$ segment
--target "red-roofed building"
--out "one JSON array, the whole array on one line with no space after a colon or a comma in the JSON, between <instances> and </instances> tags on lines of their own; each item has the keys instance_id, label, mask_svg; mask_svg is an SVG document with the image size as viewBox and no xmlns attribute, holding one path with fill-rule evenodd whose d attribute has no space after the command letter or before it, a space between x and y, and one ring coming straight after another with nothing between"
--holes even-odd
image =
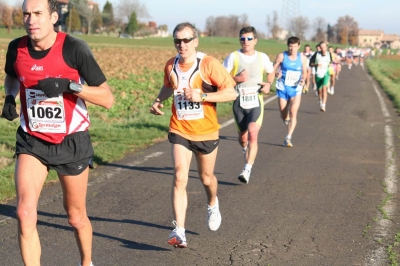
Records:
<instances>
[{"instance_id":1,"label":"red-roofed building","mask_svg":"<svg viewBox=\"0 0 400 266\"><path fill-rule=\"evenodd\" d=\"M360 29L358 35L358 45L362 47L377 47L386 46L387 48L396 49L400 48L400 36L396 34L385 34L384 31L380 30L366 30Z\"/></svg>"}]
</instances>

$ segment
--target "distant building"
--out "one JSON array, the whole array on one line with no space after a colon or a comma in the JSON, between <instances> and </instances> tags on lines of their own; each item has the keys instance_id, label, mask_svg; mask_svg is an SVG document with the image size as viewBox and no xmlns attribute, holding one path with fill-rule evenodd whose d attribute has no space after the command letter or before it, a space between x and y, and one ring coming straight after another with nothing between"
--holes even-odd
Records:
<instances>
[{"instance_id":1,"label":"distant building","mask_svg":"<svg viewBox=\"0 0 400 266\"><path fill-rule=\"evenodd\" d=\"M384 31L380 30L366 30L360 29L358 35L358 45L362 47L374 47L378 48L383 47L394 49L399 49L400 47L400 36L396 34L385 34Z\"/></svg>"},{"instance_id":2,"label":"distant building","mask_svg":"<svg viewBox=\"0 0 400 266\"><path fill-rule=\"evenodd\" d=\"M289 31L285 29L282 28L278 30L277 36L278 40L282 40L280 41L286 40L287 37L289 33Z\"/></svg>"}]
</instances>

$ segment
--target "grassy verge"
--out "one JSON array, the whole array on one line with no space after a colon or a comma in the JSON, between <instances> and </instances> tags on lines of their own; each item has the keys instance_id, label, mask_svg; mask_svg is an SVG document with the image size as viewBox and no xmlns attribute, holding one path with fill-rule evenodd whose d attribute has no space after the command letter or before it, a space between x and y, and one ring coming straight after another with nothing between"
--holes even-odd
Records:
<instances>
[{"instance_id":1,"label":"grassy verge","mask_svg":"<svg viewBox=\"0 0 400 266\"><path fill-rule=\"evenodd\" d=\"M385 56L381 55L378 59L372 60L367 60L366 64L370 73L379 84L391 100L399 113L400 111L400 56ZM395 236L392 244L385 244L388 260L391 266L398 266L398 255L400 251L399 247L400 239L400 234L398 231ZM378 207L384 219L390 219L385 211L383 207L385 206L387 202L393 199L393 195L389 194L387 190L385 185L383 185L386 196L385 198ZM383 245L383 242L379 243Z\"/></svg>"},{"instance_id":2,"label":"grassy verge","mask_svg":"<svg viewBox=\"0 0 400 266\"><path fill-rule=\"evenodd\" d=\"M370 73L378 82L382 88L388 96L392 101L397 110L400 111L400 56L393 56L391 57L380 57L380 59L372 60L366 60L366 64Z\"/></svg>"}]
</instances>

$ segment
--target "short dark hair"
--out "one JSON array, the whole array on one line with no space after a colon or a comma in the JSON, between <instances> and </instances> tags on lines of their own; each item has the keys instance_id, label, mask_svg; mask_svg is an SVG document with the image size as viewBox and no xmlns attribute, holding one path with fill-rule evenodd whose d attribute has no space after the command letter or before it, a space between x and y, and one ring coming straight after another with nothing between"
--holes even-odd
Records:
<instances>
[{"instance_id":1,"label":"short dark hair","mask_svg":"<svg viewBox=\"0 0 400 266\"><path fill-rule=\"evenodd\" d=\"M173 33L173 37L175 38L176 31L177 32L182 31L183 29L187 27L191 29L193 33L193 37L196 38L198 38L198 32L196 28L191 23L187 22L184 22L179 24L174 28Z\"/></svg>"},{"instance_id":2,"label":"short dark hair","mask_svg":"<svg viewBox=\"0 0 400 266\"><path fill-rule=\"evenodd\" d=\"M317 45L321 46L321 44L326 44L327 47L328 45L329 44L325 41L322 41Z\"/></svg>"},{"instance_id":3,"label":"short dark hair","mask_svg":"<svg viewBox=\"0 0 400 266\"><path fill-rule=\"evenodd\" d=\"M287 44L287 45L292 44L296 44L296 43L300 45L300 39L297 37L293 36L289 38L288 37Z\"/></svg>"},{"instance_id":4,"label":"short dark hair","mask_svg":"<svg viewBox=\"0 0 400 266\"><path fill-rule=\"evenodd\" d=\"M257 32L255 28L251 26L247 26L249 27L244 27L240 30L239 34L239 38L242 34L250 33L253 33L255 39L256 37L257 39Z\"/></svg>"},{"instance_id":5,"label":"short dark hair","mask_svg":"<svg viewBox=\"0 0 400 266\"><path fill-rule=\"evenodd\" d=\"M54 12L58 13L58 0L48 0L49 12L51 15ZM24 0L22 4L22 6L23 6L26 0Z\"/></svg>"},{"instance_id":6,"label":"short dark hair","mask_svg":"<svg viewBox=\"0 0 400 266\"><path fill-rule=\"evenodd\" d=\"M304 47L304 48L309 47L311 48L309 44L306 44Z\"/></svg>"},{"instance_id":7,"label":"short dark hair","mask_svg":"<svg viewBox=\"0 0 400 266\"><path fill-rule=\"evenodd\" d=\"M48 0L49 10L51 15L54 12L58 13L58 1L56 0Z\"/></svg>"}]
</instances>

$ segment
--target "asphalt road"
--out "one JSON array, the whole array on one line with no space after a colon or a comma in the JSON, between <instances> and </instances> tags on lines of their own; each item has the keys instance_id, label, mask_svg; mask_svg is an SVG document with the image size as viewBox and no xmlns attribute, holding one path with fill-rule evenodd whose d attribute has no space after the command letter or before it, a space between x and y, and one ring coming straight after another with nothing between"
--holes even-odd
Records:
<instances>
[{"instance_id":1,"label":"asphalt road","mask_svg":"<svg viewBox=\"0 0 400 266\"><path fill-rule=\"evenodd\" d=\"M382 214L378 209L387 196L386 172L389 164L396 165L397 158L393 157L388 165L388 145L385 136L385 128L392 128L396 148L399 129L399 119L386 96L378 89L388 107L390 118L384 116L372 82L361 66L349 70L345 66L335 88L335 96L329 96L326 113L320 112L316 97L312 92L303 96L298 118L298 125L292 140L294 148L287 148L282 146L287 131L279 115L276 98L265 106L264 124L259 136L259 152L248 186L239 182L237 176L242 169L244 161L241 149L237 143L235 124L230 124L220 130L221 137L215 173L219 181L219 198L223 224L217 232L208 231L206 223L207 214L205 193L197 174L195 162L192 163L188 188L189 204L186 223L187 249L175 249L166 243L168 235L173 228L170 198L173 174L169 143L164 141L137 153L131 154L123 160L92 170L87 200L89 215L94 228L93 261L95 265L351 265L389 265L385 247L393 241L395 233L399 231L399 217L395 211L399 200L397 194L385 204L390 204L389 219L383 219ZM79 265L79 257L72 231L69 226L62 205L61 187L57 184L44 189L40 200L38 225L42 246L42 265ZM15 213L15 200L0 206L0 265L9 266L22 265L18 249ZM396 191L397 180L392 180L394 185L391 191Z\"/></svg>"}]
</instances>

